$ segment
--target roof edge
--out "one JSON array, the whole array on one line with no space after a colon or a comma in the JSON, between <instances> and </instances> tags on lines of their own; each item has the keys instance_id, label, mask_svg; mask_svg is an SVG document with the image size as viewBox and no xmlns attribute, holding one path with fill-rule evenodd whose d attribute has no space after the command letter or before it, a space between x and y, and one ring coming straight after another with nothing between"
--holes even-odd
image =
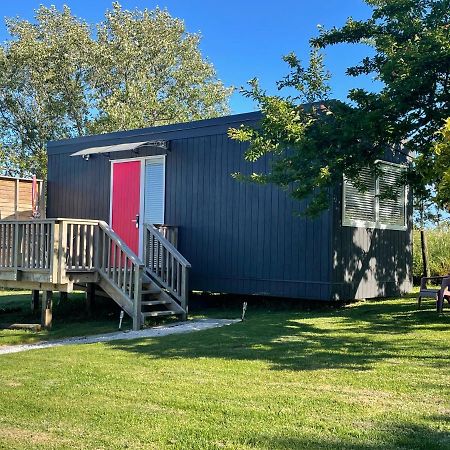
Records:
<instances>
[{"instance_id":1,"label":"roof edge","mask_svg":"<svg viewBox=\"0 0 450 450\"><path fill-rule=\"evenodd\" d=\"M171 133L188 130L192 130L217 126L261 120L263 114L259 111L254 112L244 113L219 117L188 122L183 122L165 125L107 133L50 141L47 144L47 148L53 148L61 146L73 145L110 140L116 138L124 139L125 138L137 138L144 135Z\"/></svg>"}]
</instances>

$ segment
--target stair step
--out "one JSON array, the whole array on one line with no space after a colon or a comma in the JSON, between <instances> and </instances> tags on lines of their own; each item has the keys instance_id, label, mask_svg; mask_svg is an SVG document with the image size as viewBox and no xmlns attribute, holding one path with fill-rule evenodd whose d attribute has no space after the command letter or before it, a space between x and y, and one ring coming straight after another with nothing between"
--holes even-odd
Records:
<instances>
[{"instance_id":1,"label":"stair step","mask_svg":"<svg viewBox=\"0 0 450 450\"><path fill-rule=\"evenodd\" d=\"M151 288L147 289L143 289L141 292L142 295L157 294L161 293L161 289L156 286L152 286Z\"/></svg>"},{"instance_id":2,"label":"stair step","mask_svg":"<svg viewBox=\"0 0 450 450\"><path fill-rule=\"evenodd\" d=\"M170 316L178 314L180 314L174 311L168 310L166 311L160 311L144 312L141 314L145 317L151 317Z\"/></svg>"},{"instance_id":3,"label":"stair step","mask_svg":"<svg viewBox=\"0 0 450 450\"><path fill-rule=\"evenodd\" d=\"M142 282L145 284L151 284L152 282L151 278L147 275L144 273L142 276Z\"/></svg>"},{"instance_id":4,"label":"stair step","mask_svg":"<svg viewBox=\"0 0 450 450\"><path fill-rule=\"evenodd\" d=\"M171 304L173 302L170 300L143 300L142 302L141 300L141 305L146 306L151 306L167 304Z\"/></svg>"}]
</instances>

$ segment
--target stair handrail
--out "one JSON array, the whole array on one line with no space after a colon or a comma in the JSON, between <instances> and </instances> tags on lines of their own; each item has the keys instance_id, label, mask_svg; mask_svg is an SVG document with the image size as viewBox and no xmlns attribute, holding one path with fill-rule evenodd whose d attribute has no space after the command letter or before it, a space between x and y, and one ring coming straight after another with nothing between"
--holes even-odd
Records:
<instances>
[{"instance_id":1,"label":"stair handrail","mask_svg":"<svg viewBox=\"0 0 450 450\"><path fill-rule=\"evenodd\" d=\"M142 325L141 308L142 281L144 270L144 264L116 233L112 229L105 221L98 221L97 235L96 240L95 265L101 276L106 278L132 302L133 308L132 314L133 322L133 329L138 330ZM116 253L119 248L119 254Z\"/></svg>"},{"instance_id":2,"label":"stair handrail","mask_svg":"<svg viewBox=\"0 0 450 450\"><path fill-rule=\"evenodd\" d=\"M138 258L138 257L126 244L108 224L104 221L98 221L99 227L116 242L127 256L137 265L144 267L144 264L142 260Z\"/></svg>"},{"instance_id":3,"label":"stair handrail","mask_svg":"<svg viewBox=\"0 0 450 450\"><path fill-rule=\"evenodd\" d=\"M188 305L189 279L189 270L192 266L186 259L158 230L153 224L144 224L144 262L146 271L154 281L169 292L178 302L183 309L187 312Z\"/></svg>"}]
</instances>

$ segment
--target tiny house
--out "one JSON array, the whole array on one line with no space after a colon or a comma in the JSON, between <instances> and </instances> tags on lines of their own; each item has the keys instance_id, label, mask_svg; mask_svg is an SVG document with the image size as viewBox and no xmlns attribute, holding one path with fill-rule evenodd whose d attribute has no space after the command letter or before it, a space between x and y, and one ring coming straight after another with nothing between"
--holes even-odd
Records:
<instances>
[{"instance_id":1,"label":"tiny house","mask_svg":"<svg viewBox=\"0 0 450 450\"><path fill-rule=\"evenodd\" d=\"M360 193L346 180L332 192L332 203L329 209L315 219L304 218L301 214L307 203L294 200L284 191L272 186L262 186L236 181L231 173L264 170L270 162L267 158L251 164L242 159L245 145L227 138L227 129L243 124L256 126L262 115L257 112L199 121L98 135L48 143L48 191L47 216L106 221L139 259L144 260L148 244L145 238L146 225L155 225L165 233L171 233L171 242L190 265L189 290L331 301L392 295L409 291L412 285L412 214L411 195L405 187L396 200L382 200L378 195L384 185L395 184L406 158L402 153L387 154L382 176L375 180L366 172L368 191Z\"/></svg>"}]
</instances>

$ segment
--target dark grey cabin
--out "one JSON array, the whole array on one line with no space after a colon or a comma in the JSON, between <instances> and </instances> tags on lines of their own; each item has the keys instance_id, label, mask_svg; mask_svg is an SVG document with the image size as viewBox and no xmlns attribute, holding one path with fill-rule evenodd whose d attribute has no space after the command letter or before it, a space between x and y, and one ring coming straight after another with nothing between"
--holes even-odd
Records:
<instances>
[{"instance_id":1,"label":"dark grey cabin","mask_svg":"<svg viewBox=\"0 0 450 450\"><path fill-rule=\"evenodd\" d=\"M50 142L48 146L48 194L47 217L64 217L105 220L120 236L120 230L132 221L137 233L135 237L121 236L137 254L142 254L142 240L139 229L144 222L162 223L178 228L178 251L191 263L190 290L240 294L253 294L304 299L339 300L393 295L409 291L412 285L412 207L408 191L402 192L397 201L380 201L376 194L382 184L395 181L399 165L389 165L385 179L368 181L371 188L361 195L349 184L343 183L334 190L332 207L315 220L299 216L306 203L293 200L286 192L274 187L238 182L230 175L235 172L247 173L264 169L268 163L267 159L251 164L243 160L245 146L227 138L227 129L243 124L256 126L261 115L256 112L213 119ZM391 163L404 163L403 154L394 154L389 157Z\"/></svg>"}]
</instances>

